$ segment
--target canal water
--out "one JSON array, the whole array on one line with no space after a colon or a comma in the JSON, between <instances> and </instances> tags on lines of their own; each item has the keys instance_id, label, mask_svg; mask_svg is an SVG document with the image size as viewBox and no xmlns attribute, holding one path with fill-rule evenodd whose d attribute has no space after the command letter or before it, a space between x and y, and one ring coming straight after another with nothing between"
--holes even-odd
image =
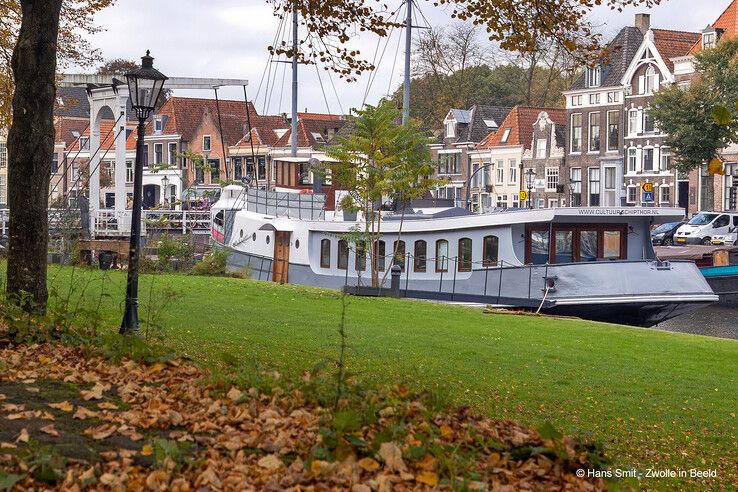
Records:
<instances>
[{"instance_id":1,"label":"canal water","mask_svg":"<svg viewBox=\"0 0 738 492\"><path fill-rule=\"evenodd\" d=\"M734 339L738 340L738 307L711 306L701 309L699 309L659 324L655 328L671 331Z\"/></svg>"}]
</instances>

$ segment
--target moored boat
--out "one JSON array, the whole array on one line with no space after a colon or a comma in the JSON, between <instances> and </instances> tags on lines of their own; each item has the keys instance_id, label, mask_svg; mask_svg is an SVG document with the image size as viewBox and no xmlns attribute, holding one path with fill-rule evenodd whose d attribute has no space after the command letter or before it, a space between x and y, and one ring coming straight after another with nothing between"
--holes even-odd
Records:
<instances>
[{"instance_id":1,"label":"moored boat","mask_svg":"<svg viewBox=\"0 0 738 492\"><path fill-rule=\"evenodd\" d=\"M396 263L400 268L400 294L410 297L490 304L641 326L649 326L719 300L692 261L660 261L655 255L648 232L652 224L678 220L684 215L681 208L564 208L512 210L487 214L473 214L461 209L420 202L401 212L384 212L381 238L373 247L380 272L380 288L390 288L390 268ZM365 227L362 220L334 210L338 192L331 195L332 203L325 204L326 195L258 190L229 185L213 208L213 243L230 251L229 268L249 268L252 278L338 289L371 286L365 245L351 242L352 233Z\"/></svg>"}]
</instances>

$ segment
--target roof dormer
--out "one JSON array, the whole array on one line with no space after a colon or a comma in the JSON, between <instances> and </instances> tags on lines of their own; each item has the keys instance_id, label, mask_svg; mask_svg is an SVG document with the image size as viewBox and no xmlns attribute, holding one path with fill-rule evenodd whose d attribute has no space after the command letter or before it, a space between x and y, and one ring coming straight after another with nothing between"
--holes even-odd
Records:
<instances>
[{"instance_id":1,"label":"roof dormer","mask_svg":"<svg viewBox=\"0 0 738 492\"><path fill-rule=\"evenodd\" d=\"M586 86L589 88L595 88L601 86L601 77L602 73L601 66L597 65L599 66L593 67L587 67L586 72Z\"/></svg>"},{"instance_id":2,"label":"roof dormer","mask_svg":"<svg viewBox=\"0 0 738 492\"><path fill-rule=\"evenodd\" d=\"M722 32L722 29L715 28L710 26L701 31L701 49L708 49L713 48L716 46Z\"/></svg>"}]
</instances>

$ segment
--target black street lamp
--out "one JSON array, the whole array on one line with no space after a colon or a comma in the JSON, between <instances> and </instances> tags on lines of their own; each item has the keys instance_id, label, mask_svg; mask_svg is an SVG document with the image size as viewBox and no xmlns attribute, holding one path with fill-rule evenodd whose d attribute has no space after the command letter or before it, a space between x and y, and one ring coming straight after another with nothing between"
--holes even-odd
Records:
<instances>
[{"instance_id":1,"label":"black street lamp","mask_svg":"<svg viewBox=\"0 0 738 492\"><path fill-rule=\"evenodd\" d=\"M138 286L142 201L143 160L145 128L145 122L153 111L161 93L166 77L153 67L153 59L147 50L146 55L142 57L141 67L125 74L127 81L132 107L138 119L136 152L133 188L133 199L126 293L125 310L119 333L125 335L135 334L139 332L138 313Z\"/></svg>"},{"instance_id":2,"label":"black street lamp","mask_svg":"<svg viewBox=\"0 0 738 492\"><path fill-rule=\"evenodd\" d=\"M531 209L533 208L532 203L532 192L534 185L534 180L536 175L535 171L530 167L525 173L526 177L526 181L528 194L528 208Z\"/></svg>"}]
</instances>

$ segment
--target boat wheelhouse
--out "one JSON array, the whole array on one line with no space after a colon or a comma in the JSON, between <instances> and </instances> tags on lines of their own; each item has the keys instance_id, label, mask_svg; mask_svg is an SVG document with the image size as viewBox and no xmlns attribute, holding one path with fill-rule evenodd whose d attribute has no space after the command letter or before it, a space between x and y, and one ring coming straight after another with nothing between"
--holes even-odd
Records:
<instances>
[{"instance_id":1,"label":"boat wheelhouse","mask_svg":"<svg viewBox=\"0 0 738 492\"><path fill-rule=\"evenodd\" d=\"M351 240L365 225L361 218L346 217L340 212L325 210L325 195L272 192L229 186L213 208L213 241L230 252L230 268L249 267L253 278L355 291L372 284L368 257L375 256L383 289L390 288L390 268L395 264L400 267L401 296L487 304L647 326L718 300L692 261L661 262L656 258L648 233L652 224L680 220L684 211L673 208L581 208L525 209L486 214L472 214L462 209L416 205L403 214L388 212L382 218L381 237L374 246Z\"/></svg>"}]
</instances>

